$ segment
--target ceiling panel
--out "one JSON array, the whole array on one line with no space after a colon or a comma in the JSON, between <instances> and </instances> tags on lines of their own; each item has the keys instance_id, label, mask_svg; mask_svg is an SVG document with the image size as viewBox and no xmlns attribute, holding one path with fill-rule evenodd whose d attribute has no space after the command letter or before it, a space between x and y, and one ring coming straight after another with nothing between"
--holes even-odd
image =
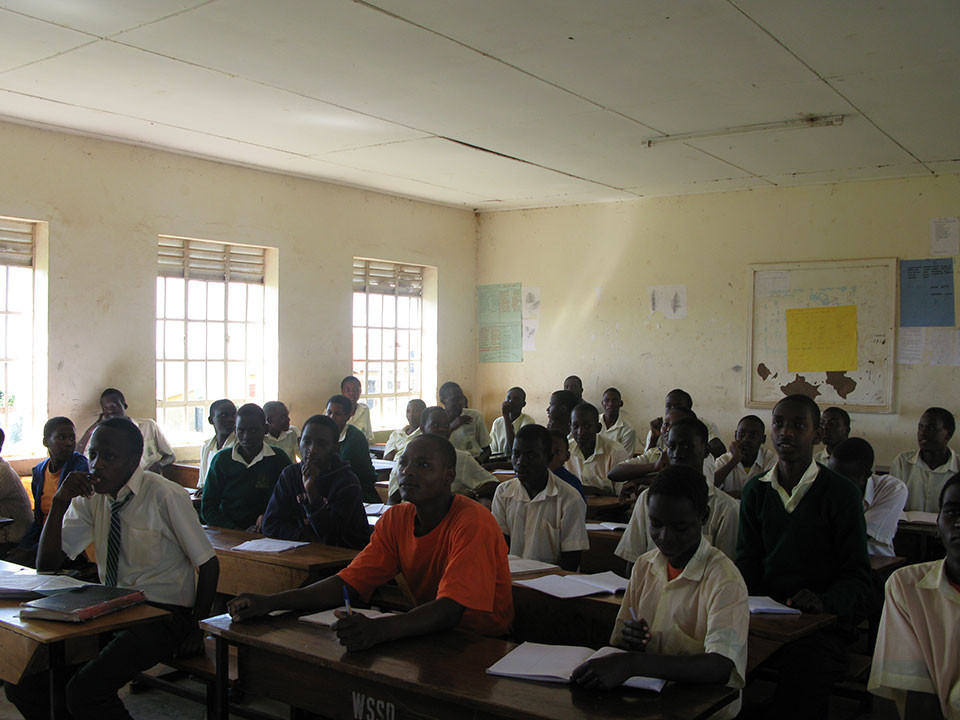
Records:
<instances>
[{"instance_id":1,"label":"ceiling panel","mask_svg":"<svg viewBox=\"0 0 960 720\"><path fill-rule=\"evenodd\" d=\"M646 197L657 197L692 194L699 194L719 192L727 192L750 189L774 187L772 183L763 178L747 176L746 177L728 178L713 180L652 180L642 185L624 189L638 195Z\"/></svg>"},{"instance_id":2,"label":"ceiling panel","mask_svg":"<svg viewBox=\"0 0 960 720\"><path fill-rule=\"evenodd\" d=\"M7 8L48 22L105 37L203 4L210 0L0 0L0 7Z\"/></svg>"},{"instance_id":3,"label":"ceiling panel","mask_svg":"<svg viewBox=\"0 0 960 720\"><path fill-rule=\"evenodd\" d=\"M93 41L91 36L7 11L0 10L0 73L65 51Z\"/></svg>"},{"instance_id":4,"label":"ceiling panel","mask_svg":"<svg viewBox=\"0 0 960 720\"><path fill-rule=\"evenodd\" d=\"M796 173L767 176L765 179L779 186L791 186L885 179L915 176L929 176L933 173L924 164L914 163L899 165L888 165L880 167L850 168L835 169L816 172Z\"/></svg>"},{"instance_id":5,"label":"ceiling panel","mask_svg":"<svg viewBox=\"0 0 960 720\"><path fill-rule=\"evenodd\" d=\"M64 103L103 110L305 155L319 154L339 149L371 145L423 136L415 131L314 100L116 44L100 41L68 54L0 75L0 88L31 94L43 93L47 97Z\"/></svg>"}]
</instances>

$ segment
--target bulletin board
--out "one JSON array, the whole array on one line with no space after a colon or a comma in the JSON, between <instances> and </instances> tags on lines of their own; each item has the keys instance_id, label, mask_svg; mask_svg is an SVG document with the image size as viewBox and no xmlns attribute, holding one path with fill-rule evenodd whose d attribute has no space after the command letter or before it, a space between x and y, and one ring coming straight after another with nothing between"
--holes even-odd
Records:
<instances>
[{"instance_id":1,"label":"bulletin board","mask_svg":"<svg viewBox=\"0 0 960 720\"><path fill-rule=\"evenodd\" d=\"M811 396L823 407L833 405L857 412L893 413L897 280L897 260L893 258L876 259L749 265L749 331L747 353L746 407L770 408L786 395L798 393Z\"/></svg>"}]
</instances>

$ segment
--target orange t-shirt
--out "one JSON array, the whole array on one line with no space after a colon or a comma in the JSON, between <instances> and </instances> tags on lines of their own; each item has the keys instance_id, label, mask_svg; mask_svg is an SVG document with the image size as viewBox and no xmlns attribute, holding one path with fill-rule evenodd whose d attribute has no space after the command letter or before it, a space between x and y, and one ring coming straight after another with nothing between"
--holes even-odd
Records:
<instances>
[{"instance_id":1,"label":"orange t-shirt","mask_svg":"<svg viewBox=\"0 0 960 720\"><path fill-rule=\"evenodd\" d=\"M415 506L405 503L390 508L376 524L369 544L338 576L367 600L375 589L402 572L418 605L443 597L450 598L465 608L459 626L485 635L498 636L509 633L514 614L511 582L505 539L491 513L481 505L461 495L455 495L448 514L435 529L421 537L414 536Z\"/></svg>"},{"instance_id":2,"label":"orange t-shirt","mask_svg":"<svg viewBox=\"0 0 960 720\"><path fill-rule=\"evenodd\" d=\"M54 473L49 472L49 462L44 469L44 481L41 498L40 505L41 512L44 518L49 514L52 504L52 500L58 489L59 483L60 472Z\"/></svg>"},{"instance_id":3,"label":"orange t-shirt","mask_svg":"<svg viewBox=\"0 0 960 720\"><path fill-rule=\"evenodd\" d=\"M683 568L674 568L668 561L667 566L667 572L668 582L673 580L680 576L683 572Z\"/></svg>"}]
</instances>

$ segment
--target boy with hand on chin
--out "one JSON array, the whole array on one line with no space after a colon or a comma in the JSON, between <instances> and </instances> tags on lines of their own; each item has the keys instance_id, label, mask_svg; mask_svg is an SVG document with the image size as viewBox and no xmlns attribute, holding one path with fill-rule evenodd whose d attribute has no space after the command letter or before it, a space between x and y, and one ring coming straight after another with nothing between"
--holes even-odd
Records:
<instances>
[{"instance_id":1,"label":"boy with hand on chin","mask_svg":"<svg viewBox=\"0 0 960 720\"><path fill-rule=\"evenodd\" d=\"M526 404L526 393L521 387L513 387L508 390L506 397L501 406L501 416L494 419L490 433L492 454L508 455L512 452L513 442L516 432L522 427L534 423L533 418L522 412Z\"/></svg>"},{"instance_id":2,"label":"boy with hand on chin","mask_svg":"<svg viewBox=\"0 0 960 720\"><path fill-rule=\"evenodd\" d=\"M590 660L574 670L573 681L590 689L617 687L634 675L687 683L726 684L739 690L745 683L749 610L746 586L732 561L709 543L701 531L709 515L706 483L698 469L673 464L657 475L644 497L655 547L640 557L633 568L611 638L611 644L631 651ZM739 700L717 713L713 718L735 718L740 706Z\"/></svg>"},{"instance_id":3,"label":"boy with hand on chin","mask_svg":"<svg viewBox=\"0 0 960 720\"><path fill-rule=\"evenodd\" d=\"M72 471L57 491L41 536L37 556L37 569L49 572L60 568L65 556L75 557L92 541L95 546L101 581L107 586L141 589L150 603L168 610L170 614L153 621L118 631L93 660L67 669L66 696L67 710L74 718L129 718L116 692L141 672L173 655L188 656L203 652L203 635L197 623L208 616L217 585L219 570L218 560L197 518L188 495L178 485L140 467L143 439L136 425L126 418L103 420L93 432L89 447L91 473ZM5 685L7 696L27 719L49 717L51 696L47 672L27 677L20 685Z\"/></svg>"},{"instance_id":4,"label":"boy with hand on chin","mask_svg":"<svg viewBox=\"0 0 960 720\"><path fill-rule=\"evenodd\" d=\"M715 459L714 485L728 492L741 492L747 481L754 476L762 474L771 469L777 460L776 455L763 447L766 441L765 426L762 420L754 415L748 415L740 420L737 427L734 441L730 444L728 452Z\"/></svg>"},{"instance_id":5,"label":"boy with hand on chin","mask_svg":"<svg viewBox=\"0 0 960 720\"><path fill-rule=\"evenodd\" d=\"M443 384L438 391L438 400L447 412L450 425L450 441L455 448L469 452L482 465L487 462L491 454L490 437L486 429L483 416L479 411L467 408L467 400L461 388L457 383L450 381Z\"/></svg>"},{"instance_id":6,"label":"boy with hand on chin","mask_svg":"<svg viewBox=\"0 0 960 720\"><path fill-rule=\"evenodd\" d=\"M421 416L426 407L425 402L420 399L411 399L407 404L405 413L407 422L406 426L392 432L386 444L383 458L389 461L394 459L405 448L407 443L420 432Z\"/></svg>"},{"instance_id":7,"label":"boy with hand on chin","mask_svg":"<svg viewBox=\"0 0 960 720\"><path fill-rule=\"evenodd\" d=\"M609 472L620 463L628 459L628 454L622 446L599 434L601 429L598 410L590 403L580 403L574 409L571 415L571 433L573 440L570 450L570 458L567 463L566 468L579 477L586 495L616 495L620 489L608 477Z\"/></svg>"},{"instance_id":8,"label":"boy with hand on chin","mask_svg":"<svg viewBox=\"0 0 960 720\"><path fill-rule=\"evenodd\" d=\"M228 609L234 621L245 621L279 609L316 610L340 607L346 591L352 603L368 600L375 589L402 572L415 599L416 607L408 612L377 619L337 612L339 619L332 628L348 651L357 651L400 638L440 632L455 627L486 635L502 636L508 633L513 616L512 591L506 545L493 516L478 504L450 491L455 477L456 453L449 441L436 435L423 435L412 440L398 458L401 496L405 502L389 509L376 525L369 545L339 574L303 588L268 596L243 594L228 603Z\"/></svg>"},{"instance_id":9,"label":"boy with hand on chin","mask_svg":"<svg viewBox=\"0 0 960 720\"><path fill-rule=\"evenodd\" d=\"M363 506L359 481L347 462L343 461L338 454L339 431L334 421L324 415L314 415L306 421L300 440L300 452L303 462L287 466L280 475L264 514L263 531L268 537L282 539L313 542L358 549L363 548L369 540L370 528Z\"/></svg>"}]
</instances>

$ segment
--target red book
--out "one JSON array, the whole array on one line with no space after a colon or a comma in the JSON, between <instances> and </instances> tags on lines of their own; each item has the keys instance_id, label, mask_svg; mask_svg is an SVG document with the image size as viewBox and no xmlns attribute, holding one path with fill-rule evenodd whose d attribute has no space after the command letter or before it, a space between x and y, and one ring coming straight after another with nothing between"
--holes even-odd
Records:
<instances>
[{"instance_id":1,"label":"red book","mask_svg":"<svg viewBox=\"0 0 960 720\"><path fill-rule=\"evenodd\" d=\"M111 588L100 585L93 584L21 604L20 618L51 620L70 622L83 622L124 608L143 603L146 599L142 591L125 588Z\"/></svg>"}]
</instances>

